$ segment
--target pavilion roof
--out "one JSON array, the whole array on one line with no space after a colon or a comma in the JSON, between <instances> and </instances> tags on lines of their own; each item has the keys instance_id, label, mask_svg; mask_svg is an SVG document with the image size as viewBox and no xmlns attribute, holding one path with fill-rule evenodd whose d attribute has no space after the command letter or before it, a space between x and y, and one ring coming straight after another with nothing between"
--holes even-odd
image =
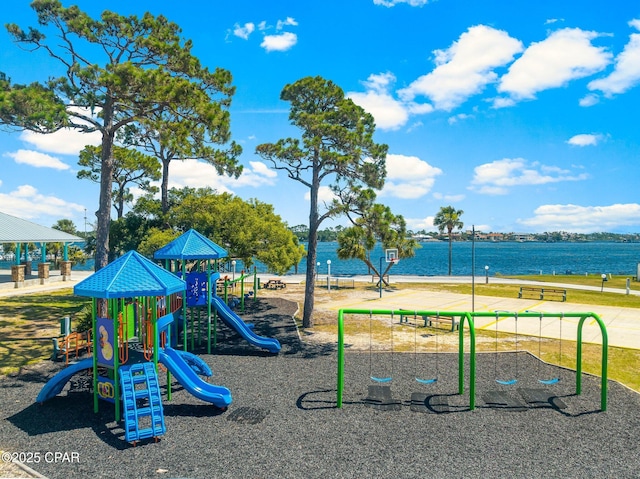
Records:
<instances>
[{"instance_id":1,"label":"pavilion roof","mask_svg":"<svg viewBox=\"0 0 640 479\"><path fill-rule=\"evenodd\" d=\"M38 243L61 242L65 243L83 241L80 237L58 230L40 225L8 214L0 212L0 244L5 243Z\"/></svg>"}]
</instances>

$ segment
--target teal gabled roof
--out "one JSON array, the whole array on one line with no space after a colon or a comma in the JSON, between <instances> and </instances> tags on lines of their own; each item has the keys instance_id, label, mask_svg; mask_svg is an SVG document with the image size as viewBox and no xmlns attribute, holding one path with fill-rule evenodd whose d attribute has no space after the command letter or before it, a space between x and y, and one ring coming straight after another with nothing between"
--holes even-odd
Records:
<instances>
[{"instance_id":1,"label":"teal gabled roof","mask_svg":"<svg viewBox=\"0 0 640 479\"><path fill-rule=\"evenodd\" d=\"M154 253L154 259L178 259L182 260L193 259L217 259L227 257L228 255L227 251L210 240L195 230L191 229Z\"/></svg>"},{"instance_id":2,"label":"teal gabled roof","mask_svg":"<svg viewBox=\"0 0 640 479\"><path fill-rule=\"evenodd\" d=\"M186 282L134 251L130 251L115 261L109 264L75 286L74 291L75 295L99 298L118 298L142 296L164 296L186 290Z\"/></svg>"}]
</instances>

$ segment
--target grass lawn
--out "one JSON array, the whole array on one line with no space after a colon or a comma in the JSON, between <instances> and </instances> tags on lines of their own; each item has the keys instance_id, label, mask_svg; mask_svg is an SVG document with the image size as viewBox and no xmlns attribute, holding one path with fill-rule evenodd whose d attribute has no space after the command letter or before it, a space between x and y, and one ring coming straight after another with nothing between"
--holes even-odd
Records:
<instances>
[{"instance_id":1,"label":"grass lawn","mask_svg":"<svg viewBox=\"0 0 640 479\"><path fill-rule=\"evenodd\" d=\"M60 320L66 316L70 316L73 324L73 316L85 305L90 303L89 299L82 297L74 296L71 288L59 291L36 294L19 295L0 298L0 374L5 374L17 371L21 367L50 357L52 353L52 343L51 338L60 336Z\"/></svg>"}]
</instances>

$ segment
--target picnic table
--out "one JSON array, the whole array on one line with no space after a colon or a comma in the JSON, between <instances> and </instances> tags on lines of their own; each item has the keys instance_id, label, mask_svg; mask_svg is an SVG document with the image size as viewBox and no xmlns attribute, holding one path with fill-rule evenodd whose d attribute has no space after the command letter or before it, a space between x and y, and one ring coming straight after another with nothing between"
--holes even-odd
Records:
<instances>
[{"instance_id":1,"label":"picnic table","mask_svg":"<svg viewBox=\"0 0 640 479\"><path fill-rule=\"evenodd\" d=\"M282 289L286 288L286 284L280 280L274 279L272 279L264 283L263 288L268 289Z\"/></svg>"}]
</instances>

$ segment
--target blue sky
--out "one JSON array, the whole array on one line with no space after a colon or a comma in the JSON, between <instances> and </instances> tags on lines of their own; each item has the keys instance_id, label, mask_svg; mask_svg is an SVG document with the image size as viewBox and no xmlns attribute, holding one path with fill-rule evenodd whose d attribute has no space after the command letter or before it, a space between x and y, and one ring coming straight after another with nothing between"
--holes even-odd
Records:
<instances>
[{"instance_id":1,"label":"blue sky","mask_svg":"<svg viewBox=\"0 0 640 479\"><path fill-rule=\"evenodd\" d=\"M171 186L209 187L274 204L275 210L289 225L307 224L309 204L304 187L269 168L254 152L259 144L299 134L288 122L288 104L278 100L283 86L308 75L320 75L340 85L353 100L375 116L377 128L375 140L389 145L387 182L378 199L405 217L411 230L432 229L432 219L440 207L450 205L462 210L465 226L485 231L520 232L564 231L583 232L640 232L640 133L636 117L640 104L640 4L626 0L517 2L457 0L219 1L111 0L107 7L121 14L161 13L182 27L184 37L194 40L193 52L206 66L230 69L236 89L231 110L233 138L243 146L244 174L236 180L217 176L211 168L191 161L171 163ZM90 224L97 208L98 186L76 178L78 153L87 143L98 143L98 138L67 131L48 135L0 131L0 210L46 225L68 217L83 231L85 213ZM28 53L15 46L3 28L0 32L0 67L14 82L27 83L63 74L58 64L43 53ZM2 9L0 23L14 22L25 28L37 25L28 1L19 0ZM107 2L83 0L72 2L95 17Z\"/></svg>"}]
</instances>

